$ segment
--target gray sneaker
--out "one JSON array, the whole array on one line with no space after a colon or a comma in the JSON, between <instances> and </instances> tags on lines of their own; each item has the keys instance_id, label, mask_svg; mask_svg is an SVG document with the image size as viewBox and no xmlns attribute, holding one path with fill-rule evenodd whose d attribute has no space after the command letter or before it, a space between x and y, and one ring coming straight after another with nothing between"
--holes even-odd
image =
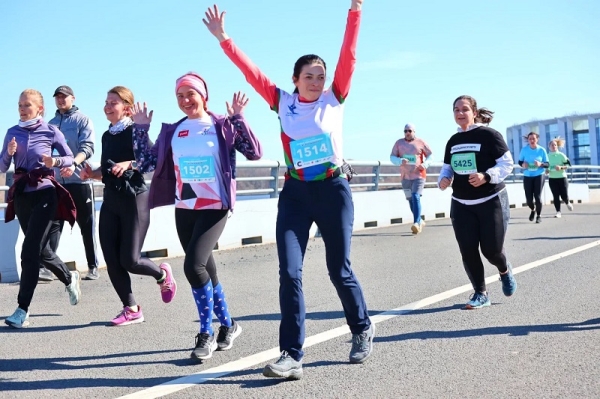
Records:
<instances>
[{"instance_id":1,"label":"gray sneaker","mask_svg":"<svg viewBox=\"0 0 600 399\"><path fill-rule=\"evenodd\" d=\"M196 337L195 347L191 354L191 358L199 360L203 360L211 358L213 353L217 348L217 342L214 335L210 335L207 333L199 333Z\"/></svg>"},{"instance_id":2,"label":"gray sneaker","mask_svg":"<svg viewBox=\"0 0 600 399\"><path fill-rule=\"evenodd\" d=\"M42 266L39 270L39 274L38 281L43 282L52 282L54 279L54 275L47 268L43 267Z\"/></svg>"},{"instance_id":3,"label":"gray sneaker","mask_svg":"<svg viewBox=\"0 0 600 399\"><path fill-rule=\"evenodd\" d=\"M218 335L216 340L219 351L223 351L231 349L234 340L240 335L242 331L242 327L234 320L232 320L232 327L220 326Z\"/></svg>"},{"instance_id":4,"label":"gray sneaker","mask_svg":"<svg viewBox=\"0 0 600 399\"><path fill-rule=\"evenodd\" d=\"M79 303L81 295L80 283L81 277L79 271L71 271L71 280L72 278L71 284L66 287L66 291L67 291L69 295L70 305L76 305Z\"/></svg>"},{"instance_id":5,"label":"gray sneaker","mask_svg":"<svg viewBox=\"0 0 600 399\"><path fill-rule=\"evenodd\" d=\"M297 361L290 356L286 351L282 351L279 359L274 363L267 364L263 370L263 374L265 377L278 378L285 378L289 380L297 380L301 379L303 375L302 366L302 360Z\"/></svg>"},{"instance_id":6,"label":"gray sneaker","mask_svg":"<svg viewBox=\"0 0 600 399\"><path fill-rule=\"evenodd\" d=\"M97 280L99 277L99 272L97 267L89 267L87 275L82 279L85 280Z\"/></svg>"},{"instance_id":7,"label":"gray sneaker","mask_svg":"<svg viewBox=\"0 0 600 399\"><path fill-rule=\"evenodd\" d=\"M362 333L358 334L353 334L352 341L352 346L349 357L350 363L362 363L369 358L372 353L373 345L373 339L375 335L375 325L371 324L368 330Z\"/></svg>"}]
</instances>

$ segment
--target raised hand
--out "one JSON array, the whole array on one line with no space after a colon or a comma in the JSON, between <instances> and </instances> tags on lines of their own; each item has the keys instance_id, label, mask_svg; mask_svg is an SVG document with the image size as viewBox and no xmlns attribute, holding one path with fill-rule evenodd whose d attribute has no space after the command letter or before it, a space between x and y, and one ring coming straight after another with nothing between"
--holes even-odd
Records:
<instances>
[{"instance_id":1,"label":"raised hand","mask_svg":"<svg viewBox=\"0 0 600 399\"><path fill-rule=\"evenodd\" d=\"M150 124L152 120L153 113L152 109L148 114L147 105L144 101L143 106L138 102L132 106L132 120L137 124Z\"/></svg>"},{"instance_id":2,"label":"raised hand","mask_svg":"<svg viewBox=\"0 0 600 399\"><path fill-rule=\"evenodd\" d=\"M360 10L362 6L363 0L351 0L351 5L350 9L353 10Z\"/></svg>"},{"instance_id":3,"label":"raised hand","mask_svg":"<svg viewBox=\"0 0 600 399\"><path fill-rule=\"evenodd\" d=\"M249 100L244 93L240 92L236 92L238 93L234 93L232 102L231 106L226 100L227 113L231 116L237 115L242 113Z\"/></svg>"},{"instance_id":4,"label":"raised hand","mask_svg":"<svg viewBox=\"0 0 600 399\"><path fill-rule=\"evenodd\" d=\"M201 19L206 26L211 34L217 38L221 42L228 39L224 26L226 11L220 12L218 6L215 4L212 9L209 7L205 14L205 18Z\"/></svg>"},{"instance_id":5,"label":"raised hand","mask_svg":"<svg viewBox=\"0 0 600 399\"><path fill-rule=\"evenodd\" d=\"M55 160L51 155L42 155L42 161L47 168L51 168L54 166Z\"/></svg>"},{"instance_id":6,"label":"raised hand","mask_svg":"<svg viewBox=\"0 0 600 399\"><path fill-rule=\"evenodd\" d=\"M14 136L10 142L9 142L7 147L7 151L10 156L12 156L16 153L17 147L17 143L15 138Z\"/></svg>"}]
</instances>

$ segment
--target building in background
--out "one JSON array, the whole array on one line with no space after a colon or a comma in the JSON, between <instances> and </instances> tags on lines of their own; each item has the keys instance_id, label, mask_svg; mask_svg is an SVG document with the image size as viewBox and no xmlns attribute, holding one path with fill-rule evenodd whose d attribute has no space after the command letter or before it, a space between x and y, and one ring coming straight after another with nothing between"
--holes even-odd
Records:
<instances>
[{"instance_id":1,"label":"building in background","mask_svg":"<svg viewBox=\"0 0 600 399\"><path fill-rule=\"evenodd\" d=\"M566 140L565 148L561 150L568 156L573 165L600 165L600 113L581 115L574 115L539 121L532 121L507 128L506 137L508 146L516 163L521 150L527 143L525 136L532 131L539 134L539 144L548 150L548 142L557 136Z\"/></svg>"}]
</instances>

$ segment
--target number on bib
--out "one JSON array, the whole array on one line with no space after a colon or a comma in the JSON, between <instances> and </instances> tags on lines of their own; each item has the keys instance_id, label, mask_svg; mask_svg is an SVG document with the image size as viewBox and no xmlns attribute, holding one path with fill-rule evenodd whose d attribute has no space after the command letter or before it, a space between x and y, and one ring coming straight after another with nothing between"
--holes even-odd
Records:
<instances>
[{"instance_id":1,"label":"number on bib","mask_svg":"<svg viewBox=\"0 0 600 399\"><path fill-rule=\"evenodd\" d=\"M455 173L462 175L468 175L473 173L477 173L477 169L475 153L471 152L465 153L453 154L451 160L451 166Z\"/></svg>"},{"instance_id":2,"label":"number on bib","mask_svg":"<svg viewBox=\"0 0 600 399\"><path fill-rule=\"evenodd\" d=\"M290 150L294 167L296 169L301 169L323 163L333 161L333 149L330 136L329 134L324 133L303 139L301 139L290 142Z\"/></svg>"},{"instance_id":3,"label":"number on bib","mask_svg":"<svg viewBox=\"0 0 600 399\"><path fill-rule=\"evenodd\" d=\"M196 157L179 157L180 177L183 183L197 183L202 182L206 183L215 181L214 160L212 156L200 156Z\"/></svg>"}]
</instances>

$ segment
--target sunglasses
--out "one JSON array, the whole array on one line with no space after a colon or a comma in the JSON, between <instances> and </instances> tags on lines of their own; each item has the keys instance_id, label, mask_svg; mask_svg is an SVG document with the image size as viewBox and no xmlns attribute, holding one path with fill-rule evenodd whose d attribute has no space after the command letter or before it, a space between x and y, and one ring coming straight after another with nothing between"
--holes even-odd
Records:
<instances>
[{"instance_id":1,"label":"sunglasses","mask_svg":"<svg viewBox=\"0 0 600 399\"><path fill-rule=\"evenodd\" d=\"M410 130L404 130L404 133L411 133L414 131Z\"/></svg>"}]
</instances>

